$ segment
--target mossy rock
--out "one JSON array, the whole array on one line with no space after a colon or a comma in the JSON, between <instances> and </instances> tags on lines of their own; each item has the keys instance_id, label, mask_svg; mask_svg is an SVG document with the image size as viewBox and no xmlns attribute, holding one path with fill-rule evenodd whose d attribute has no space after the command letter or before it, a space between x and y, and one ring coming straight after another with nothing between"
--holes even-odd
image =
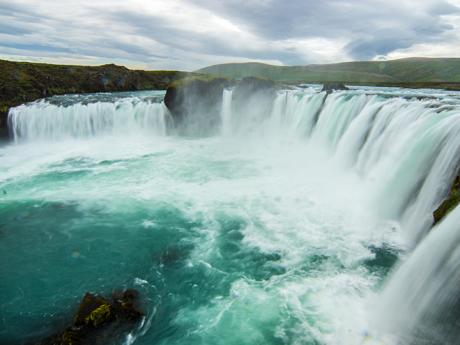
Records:
<instances>
[{"instance_id":1,"label":"mossy rock","mask_svg":"<svg viewBox=\"0 0 460 345\"><path fill-rule=\"evenodd\" d=\"M434 226L439 222L451 212L460 202L460 176L457 176L454 181L451 188L450 192L448 196L441 205L437 208L433 214L434 218Z\"/></svg>"},{"instance_id":2,"label":"mossy rock","mask_svg":"<svg viewBox=\"0 0 460 345\"><path fill-rule=\"evenodd\" d=\"M119 337L128 332L142 319L143 313L139 306L140 297L138 291L131 289L113 293L110 299L87 292L80 303L72 324L63 331L58 333L35 344L46 345L95 345L111 343L113 339Z\"/></svg>"},{"instance_id":3,"label":"mossy rock","mask_svg":"<svg viewBox=\"0 0 460 345\"><path fill-rule=\"evenodd\" d=\"M88 326L89 323L95 327L99 326L105 322L110 321L111 317L112 317L111 306L108 304L104 304L95 309L86 317L85 322Z\"/></svg>"},{"instance_id":4,"label":"mossy rock","mask_svg":"<svg viewBox=\"0 0 460 345\"><path fill-rule=\"evenodd\" d=\"M91 324L94 319L98 318L99 312L104 310L108 307L110 312L110 301L103 297L91 294L87 292L80 303L79 308L77 312L74 321L75 326L79 326ZM103 308L102 310L99 308Z\"/></svg>"}]
</instances>

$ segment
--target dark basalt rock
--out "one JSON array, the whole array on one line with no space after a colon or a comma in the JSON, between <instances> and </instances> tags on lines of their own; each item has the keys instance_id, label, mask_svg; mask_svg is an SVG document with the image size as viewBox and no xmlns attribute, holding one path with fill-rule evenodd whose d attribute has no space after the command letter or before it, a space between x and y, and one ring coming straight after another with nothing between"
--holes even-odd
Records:
<instances>
[{"instance_id":1,"label":"dark basalt rock","mask_svg":"<svg viewBox=\"0 0 460 345\"><path fill-rule=\"evenodd\" d=\"M4 109L0 108L0 141L3 139L7 139L9 134L8 131L8 123L7 125L8 119L8 108L9 107L5 106L2 108Z\"/></svg>"},{"instance_id":2,"label":"dark basalt rock","mask_svg":"<svg viewBox=\"0 0 460 345\"><path fill-rule=\"evenodd\" d=\"M95 345L112 343L116 339L130 331L143 316L143 314L139 307L139 294L137 290L130 289L120 292L115 292L110 299L97 295L86 293L81 302L74 318L73 324L68 327L63 331L55 335L33 344L40 345Z\"/></svg>"},{"instance_id":3,"label":"dark basalt rock","mask_svg":"<svg viewBox=\"0 0 460 345\"><path fill-rule=\"evenodd\" d=\"M233 93L232 106L236 111L237 114L242 114L255 109L265 114L269 106L270 107L276 94L276 87L274 82L270 80L253 77L248 77L236 82L228 79L215 77L197 77L182 80L172 84L167 90L164 101L170 111L174 121L174 125L179 134L194 135L199 136L216 134L219 130L221 121L220 114L222 106L222 96L225 88L234 87ZM267 109L263 108L265 103L267 105ZM257 102L257 106L251 107Z\"/></svg>"},{"instance_id":4,"label":"dark basalt rock","mask_svg":"<svg viewBox=\"0 0 460 345\"><path fill-rule=\"evenodd\" d=\"M209 79L201 78L188 78L172 84L168 88L164 100L165 104L171 112L176 118L184 118L191 111L190 107L203 106L201 105L215 106L221 102L222 95L224 88L232 85L228 79L220 78L213 78Z\"/></svg>"},{"instance_id":5,"label":"dark basalt rock","mask_svg":"<svg viewBox=\"0 0 460 345\"><path fill-rule=\"evenodd\" d=\"M457 176L454 181L450 190L449 194L442 204L437 208L433 214L434 220L434 226L439 222L449 213L460 203L460 176Z\"/></svg>"},{"instance_id":6,"label":"dark basalt rock","mask_svg":"<svg viewBox=\"0 0 460 345\"><path fill-rule=\"evenodd\" d=\"M164 100L165 104L171 112L176 130L181 134L202 136L215 134L220 122L220 112L222 104L222 96L224 88L232 86L232 81L224 78L195 77L193 78L184 79L170 85L167 90Z\"/></svg>"},{"instance_id":7,"label":"dark basalt rock","mask_svg":"<svg viewBox=\"0 0 460 345\"><path fill-rule=\"evenodd\" d=\"M349 89L345 84L341 83L326 83L323 85L322 92L326 92L329 94L333 92L334 91L345 90L349 90Z\"/></svg>"}]
</instances>

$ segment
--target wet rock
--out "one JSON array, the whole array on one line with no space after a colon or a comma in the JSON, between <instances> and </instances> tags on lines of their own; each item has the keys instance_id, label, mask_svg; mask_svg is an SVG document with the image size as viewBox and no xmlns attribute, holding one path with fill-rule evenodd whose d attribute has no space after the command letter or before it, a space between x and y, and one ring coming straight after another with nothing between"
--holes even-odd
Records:
<instances>
[{"instance_id":1,"label":"wet rock","mask_svg":"<svg viewBox=\"0 0 460 345\"><path fill-rule=\"evenodd\" d=\"M220 112L222 104L222 96L224 88L232 86L232 81L224 78L202 77L194 77L181 80L170 85L167 90L164 100L165 104L171 113L174 121L174 126L179 133L189 135L212 135L217 131L220 123Z\"/></svg>"},{"instance_id":2,"label":"wet rock","mask_svg":"<svg viewBox=\"0 0 460 345\"><path fill-rule=\"evenodd\" d=\"M349 89L345 84L341 83L326 83L323 85L322 92L326 92L329 94L333 92L334 91L345 90L349 90Z\"/></svg>"},{"instance_id":3,"label":"wet rock","mask_svg":"<svg viewBox=\"0 0 460 345\"><path fill-rule=\"evenodd\" d=\"M142 312L139 305L139 294L137 290L129 289L124 291L114 292L110 299L87 292L80 303L72 324L63 331L57 334L35 344L44 345L94 345L110 343L130 331L143 316Z\"/></svg>"},{"instance_id":4,"label":"wet rock","mask_svg":"<svg viewBox=\"0 0 460 345\"><path fill-rule=\"evenodd\" d=\"M460 176L457 176L454 181L450 190L449 194L442 204L437 208L433 214L434 220L434 226L439 222L449 213L460 203Z\"/></svg>"},{"instance_id":5,"label":"wet rock","mask_svg":"<svg viewBox=\"0 0 460 345\"><path fill-rule=\"evenodd\" d=\"M164 101L170 111L174 121L174 125L180 134L192 135L199 136L216 134L220 129L221 120L220 115L222 106L223 94L224 88L234 87L233 93L232 106L236 111L237 114L243 114L257 110L266 115L267 112L271 107L273 100L276 95L276 88L275 83L271 80L253 77L248 77L236 82L228 79L216 77L193 77L195 78L184 79L172 84L167 90Z\"/></svg>"}]
</instances>

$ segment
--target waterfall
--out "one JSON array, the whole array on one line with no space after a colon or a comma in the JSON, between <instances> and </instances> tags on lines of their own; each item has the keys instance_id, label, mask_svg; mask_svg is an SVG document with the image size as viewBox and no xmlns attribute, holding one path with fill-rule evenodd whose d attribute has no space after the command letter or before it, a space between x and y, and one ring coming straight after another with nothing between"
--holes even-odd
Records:
<instances>
[{"instance_id":1,"label":"waterfall","mask_svg":"<svg viewBox=\"0 0 460 345\"><path fill-rule=\"evenodd\" d=\"M63 104L53 104L47 100L43 100L11 109L9 115L9 127L16 141L47 140L56 140L64 138L81 138L104 135L123 135L136 134L143 132L158 135L166 135L168 111L163 103L152 102L148 100L141 100L133 98L123 98L113 101L101 101L89 103Z\"/></svg>"},{"instance_id":2,"label":"waterfall","mask_svg":"<svg viewBox=\"0 0 460 345\"><path fill-rule=\"evenodd\" d=\"M334 93L328 96L323 93L293 90L279 92L273 102L272 111L263 118L256 112L247 112L241 115L241 110L231 106L231 92L225 89L222 110L222 126L224 134L260 136L267 140L273 140L279 138L302 138L313 148L328 151L332 159L344 168L350 169L360 176L373 192L373 200L378 217L401 222L409 246L415 245L424 235L432 223L432 214L448 191L450 182L457 172L460 153L460 109L458 102L452 107L452 100L445 101L437 99L420 99L381 94L369 94L351 91ZM233 120L238 119L238 126L229 126L229 113Z\"/></svg>"},{"instance_id":3,"label":"waterfall","mask_svg":"<svg viewBox=\"0 0 460 345\"><path fill-rule=\"evenodd\" d=\"M231 134L232 130L232 98L233 90L229 89L224 89L223 93L223 97L221 113L221 132L223 136L227 136Z\"/></svg>"},{"instance_id":4,"label":"waterfall","mask_svg":"<svg viewBox=\"0 0 460 345\"><path fill-rule=\"evenodd\" d=\"M457 207L446 219L433 229L395 273L384 292L379 304L379 316L376 321L376 327L386 334L392 334L395 338L400 340L399 344L421 345L426 344L457 344L460 337L459 323L460 319L460 295L459 291L460 281L460 208Z\"/></svg>"},{"instance_id":5,"label":"waterfall","mask_svg":"<svg viewBox=\"0 0 460 345\"><path fill-rule=\"evenodd\" d=\"M343 91L327 95L323 92L316 92L312 89L279 91L274 100L261 100L250 95L242 102L235 102L231 89L225 89L223 94L220 119L190 123L190 132L203 130L204 124L221 126L214 132L226 137L259 137L265 141L282 140L301 140L315 150L326 152L339 168L351 170L360 177L368 190L376 217L400 223L409 246L413 246L424 236L431 225L433 212L448 192L449 184L457 173L460 150L460 105L458 98L441 97L435 98L416 98L407 93L394 94L384 90L379 93L362 90ZM150 97L130 95L122 98L87 100L73 97L71 102L43 100L11 109L9 116L10 129L16 141L27 140L57 140L63 138L80 138L104 135L136 135L140 133L159 135L166 135L169 113L159 98L155 103ZM202 115L196 117L210 118L206 111Z\"/></svg>"}]
</instances>

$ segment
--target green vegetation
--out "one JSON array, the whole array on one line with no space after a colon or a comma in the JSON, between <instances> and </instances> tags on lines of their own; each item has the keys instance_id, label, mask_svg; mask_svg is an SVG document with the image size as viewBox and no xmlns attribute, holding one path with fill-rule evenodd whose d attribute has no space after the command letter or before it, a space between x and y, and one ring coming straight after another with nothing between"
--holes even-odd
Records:
<instances>
[{"instance_id":1,"label":"green vegetation","mask_svg":"<svg viewBox=\"0 0 460 345\"><path fill-rule=\"evenodd\" d=\"M101 324L109 320L111 316L111 308L109 304L106 303L101 305L92 311L85 319L86 324L91 324L95 327L97 327Z\"/></svg>"},{"instance_id":2,"label":"green vegetation","mask_svg":"<svg viewBox=\"0 0 460 345\"><path fill-rule=\"evenodd\" d=\"M6 131L6 121L9 108L15 106L41 98L59 94L145 90L153 90L166 89L170 83L190 75L190 73L174 71L146 71L130 70L122 66L113 65L91 66L58 65L22 62L16 62L0 60L0 131Z\"/></svg>"},{"instance_id":3,"label":"green vegetation","mask_svg":"<svg viewBox=\"0 0 460 345\"><path fill-rule=\"evenodd\" d=\"M121 335L125 334L134 327L141 319L143 315L142 311L138 308L139 300L139 295L137 290L128 289L122 292L115 292L110 299L89 293L86 293L81 302L72 324L60 332L37 342L34 344L47 345L87 345L111 343Z\"/></svg>"},{"instance_id":4,"label":"green vegetation","mask_svg":"<svg viewBox=\"0 0 460 345\"><path fill-rule=\"evenodd\" d=\"M441 88L460 90L460 58L441 58L437 59L423 58L406 59L387 61L362 61L323 65L291 66L277 66L258 63L239 63L215 65L202 69L196 72L211 74L239 79L249 76L263 77L287 83L311 83L340 82L358 85L391 86L411 87L418 88L422 87Z\"/></svg>"},{"instance_id":5,"label":"green vegetation","mask_svg":"<svg viewBox=\"0 0 460 345\"><path fill-rule=\"evenodd\" d=\"M434 218L434 224L436 224L440 221L457 206L460 202L460 176L457 176L451 188L449 195L433 214Z\"/></svg>"}]
</instances>

